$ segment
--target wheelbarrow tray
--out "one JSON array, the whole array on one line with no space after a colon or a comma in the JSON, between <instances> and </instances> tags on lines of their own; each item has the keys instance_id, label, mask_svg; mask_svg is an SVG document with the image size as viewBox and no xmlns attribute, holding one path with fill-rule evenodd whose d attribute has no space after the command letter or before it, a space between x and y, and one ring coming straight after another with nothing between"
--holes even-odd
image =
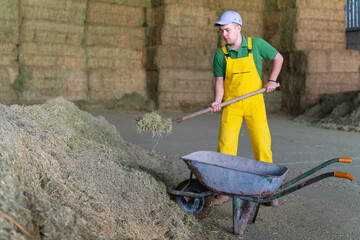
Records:
<instances>
[{"instance_id":1,"label":"wheelbarrow tray","mask_svg":"<svg viewBox=\"0 0 360 240\"><path fill-rule=\"evenodd\" d=\"M229 155L211 151L198 151L185 156L181 157L195 176L205 187L214 192L219 193L256 198L265 198L273 194L278 189L289 169L283 166L259 161L242 157Z\"/></svg>"}]
</instances>

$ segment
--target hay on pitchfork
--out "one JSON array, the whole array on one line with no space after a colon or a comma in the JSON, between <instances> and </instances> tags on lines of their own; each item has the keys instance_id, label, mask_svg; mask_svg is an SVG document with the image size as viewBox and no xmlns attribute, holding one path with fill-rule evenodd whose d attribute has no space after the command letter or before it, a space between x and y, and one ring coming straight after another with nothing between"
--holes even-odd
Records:
<instances>
[{"instance_id":1,"label":"hay on pitchfork","mask_svg":"<svg viewBox=\"0 0 360 240\"><path fill-rule=\"evenodd\" d=\"M159 141L162 136L163 133L170 134L171 134L172 130L172 121L170 118L162 119L162 117L154 111L150 113L147 113L137 119L137 130L139 133L146 132L151 132L153 139L156 135L158 137L154 146L151 151L152 152L153 152Z\"/></svg>"},{"instance_id":2,"label":"hay on pitchfork","mask_svg":"<svg viewBox=\"0 0 360 240\"><path fill-rule=\"evenodd\" d=\"M170 118L162 119L162 117L154 111L150 113L147 113L137 119L137 131L140 133L148 131L152 133L153 137L157 136L161 137L163 133L171 134L172 130L172 121Z\"/></svg>"}]
</instances>

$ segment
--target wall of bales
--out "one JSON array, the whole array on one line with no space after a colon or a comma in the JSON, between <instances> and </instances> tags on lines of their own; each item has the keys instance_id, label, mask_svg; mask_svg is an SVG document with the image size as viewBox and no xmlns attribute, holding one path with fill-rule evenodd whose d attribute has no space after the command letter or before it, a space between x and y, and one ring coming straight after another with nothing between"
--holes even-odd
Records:
<instances>
[{"instance_id":1,"label":"wall of bales","mask_svg":"<svg viewBox=\"0 0 360 240\"><path fill-rule=\"evenodd\" d=\"M360 89L360 52L352 50L346 50L345 21L344 1L330 0L332 1L322 0L309 1L305 0L287 1L277 1L279 15L280 47L285 56L285 63L281 76L282 80L283 104L284 108L294 111L302 111L318 103L321 97L325 94L329 94L348 91L355 91Z\"/></svg>"},{"instance_id":2,"label":"wall of bales","mask_svg":"<svg viewBox=\"0 0 360 240\"><path fill-rule=\"evenodd\" d=\"M82 99L86 97L87 86L86 63L86 54L83 44L85 29L84 23L86 14L87 3L85 0L75 1L60 1L52 0L48 1L40 0L24 0L19 2L18 17L20 22L19 27L19 39L18 46L19 56L18 60L19 68L19 75L15 83L19 92L19 101L28 103L42 101L52 97L62 95L67 98L74 100Z\"/></svg>"},{"instance_id":3,"label":"wall of bales","mask_svg":"<svg viewBox=\"0 0 360 240\"><path fill-rule=\"evenodd\" d=\"M216 32L211 27L210 22L215 19L216 13L213 7L215 0L191 1L182 1L170 0L154 5L152 11L153 16L150 25L149 47L147 49L148 58L147 67L150 85L154 86L151 92L151 97L158 103L160 108L171 108L183 106L198 102L209 102L212 90L212 64L211 57L216 48L218 40Z\"/></svg>"},{"instance_id":4,"label":"wall of bales","mask_svg":"<svg viewBox=\"0 0 360 240\"><path fill-rule=\"evenodd\" d=\"M213 28L213 24L214 20L218 19L222 12L230 9L241 12L244 20L244 33L261 37L263 29L261 16L263 0L247 1L225 1L213 0L191 1L166 0L157 5L152 9L153 15L150 31L148 54L148 74L150 86L154 86L151 92L151 96L158 104L160 108L180 108L184 109L201 104L208 105L213 98L213 91L214 79L212 69L212 62L215 51L224 44L219 34L217 28Z\"/></svg>"},{"instance_id":5,"label":"wall of bales","mask_svg":"<svg viewBox=\"0 0 360 240\"><path fill-rule=\"evenodd\" d=\"M146 39L143 24L145 20L144 10L150 3L146 0L133 1L93 0L23 0L19 1L5 0L0 2L0 21L2 22L0 44L1 53L0 70L0 79L1 83L0 102L7 104L15 102L24 103L37 103L60 95L72 101L81 100L92 102L104 102L121 98L124 94L136 92L146 97L146 71L144 67L144 50Z\"/></svg>"},{"instance_id":6,"label":"wall of bales","mask_svg":"<svg viewBox=\"0 0 360 240\"><path fill-rule=\"evenodd\" d=\"M19 31L18 6L18 2L16 1L6 0L8 1L0 1L0 23L2 27L0 27L0 87L0 96L1 102L5 104L9 104L13 102L16 98L16 93L13 87L14 82L18 76L19 69L17 68L19 67L17 63L18 51L17 45L19 41Z\"/></svg>"},{"instance_id":7,"label":"wall of bales","mask_svg":"<svg viewBox=\"0 0 360 240\"><path fill-rule=\"evenodd\" d=\"M213 97L213 88L212 59L214 53L223 43L212 23L217 19L224 10L232 9L241 11L244 19L243 33L260 37L263 33L262 8L263 0L247 1L235 1L207 0L195 1L161 0L157 1L143 0L134 1L118 0L65 0L61 1L51 0L27 0L17 1L3 0L1 4L1 20L5 26L2 32L5 37L0 40L1 48L0 77L2 85L0 99L2 103L37 103L60 95L71 101L82 100L93 102L109 102L118 100L127 93L136 92L155 101L160 108L178 108L211 101Z\"/></svg>"},{"instance_id":8,"label":"wall of bales","mask_svg":"<svg viewBox=\"0 0 360 240\"><path fill-rule=\"evenodd\" d=\"M85 50L86 48L89 88L88 97L90 101L114 100L119 99L126 93L136 92L147 97L146 82L146 71L144 67L145 53L144 49L146 41L146 34L144 26L146 22L146 9L150 6L149 1L145 0L130 1L122 0L89 0L87 10L86 22L85 26L86 30Z\"/></svg>"},{"instance_id":9,"label":"wall of bales","mask_svg":"<svg viewBox=\"0 0 360 240\"><path fill-rule=\"evenodd\" d=\"M321 95L326 94L359 89L359 53L355 51L343 51L346 47L344 1L332 0L257 0L251 1L225 0L138 0L134 1L122 0L23 0L19 1L3 0L0 4L0 20L2 24L0 42L0 101L6 104L15 103L37 103L60 95L71 101L83 100L92 103L101 103L105 106L122 98L125 94L135 92L156 102L161 109L179 109L209 103L213 97L213 86L212 61L214 52L224 44L216 28L212 27L213 22L218 19L222 12L230 9L240 12L243 18L243 34L247 36L262 37L278 49L285 57L284 67L280 76L283 90L265 96L269 105L280 106L279 99L282 98L282 107L294 111L301 111L317 103ZM263 79L267 79L272 66L268 61L264 66Z\"/></svg>"}]
</instances>

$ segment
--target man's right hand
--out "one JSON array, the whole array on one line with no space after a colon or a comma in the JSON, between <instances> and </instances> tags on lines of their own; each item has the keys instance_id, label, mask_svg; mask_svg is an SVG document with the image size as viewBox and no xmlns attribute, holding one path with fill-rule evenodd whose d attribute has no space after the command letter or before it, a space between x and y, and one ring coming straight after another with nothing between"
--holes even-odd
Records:
<instances>
[{"instance_id":1,"label":"man's right hand","mask_svg":"<svg viewBox=\"0 0 360 240\"><path fill-rule=\"evenodd\" d=\"M220 102L212 102L211 105L211 113L220 111L221 109Z\"/></svg>"}]
</instances>

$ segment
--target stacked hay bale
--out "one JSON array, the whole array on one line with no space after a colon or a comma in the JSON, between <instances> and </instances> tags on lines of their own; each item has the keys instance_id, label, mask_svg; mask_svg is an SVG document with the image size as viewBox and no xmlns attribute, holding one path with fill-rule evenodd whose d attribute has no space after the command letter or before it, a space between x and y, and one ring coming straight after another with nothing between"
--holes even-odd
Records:
<instances>
[{"instance_id":1,"label":"stacked hay bale","mask_svg":"<svg viewBox=\"0 0 360 240\"><path fill-rule=\"evenodd\" d=\"M89 101L106 101L119 99L126 93L136 92L141 95L147 97L146 82L146 72L144 68L144 50L146 39L144 24L146 22L146 18L144 9L149 5L149 1L144 0L138 1L121 1L105 0L101 1L93 0L89 0L88 4L86 24L86 43L87 61L89 84Z\"/></svg>"},{"instance_id":2,"label":"stacked hay bale","mask_svg":"<svg viewBox=\"0 0 360 240\"><path fill-rule=\"evenodd\" d=\"M291 111L299 111L301 104L301 100L304 94L303 87L305 80L305 73L299 69L306 69L306 61L301 51L295 51L294 46L296 27L296 17L297 15L296 2L292 1L283 1L279 2L275 0L266 0L270 3L269 5L276 5L279 12L279 25L280 45L280 49L284 57L282 72L279 77L281 82L282 90L282 107Z\"/></svg>"},{"instance_id":3,"label":"stacked hay bale","mask_svg":"<svg viewBox=\"0 0 360 240\"><path fill-rule=\"evenodd\" d=\"M316 49L323 50L344 50L346 46L345 23L346 15L344 8L345 1L331 0L316 0L312 1L302 0L297 0L296 3L297 10L296 17L297 19L296 24L297 30L295 36L295 49L302 50L312 50Z\"/></svg>"},{"instance_id":4,"label":"stacked hay bale","mask_svg":"<svg viewBox=\"0 0 360 240\"><path fill-rule=\"evenodd\" d=\"M17 47L19 36L19 29L18 27L19 23L18 12L19 2L10 0L4 0L0 2L0 26L1 24L0 33L0 98L3 103L7 104L12 102L16 99L16 95L14 90L13 85L15 81L18 76L18 64L17 59L19 52Z\"/></svg>"},{"instance_id":5,"label":"stacked hay bale","mask_svg":"<svg viewBox=\"0 0 360 240\"><path fill-rule=\"evenodd\" d=\"M278 5L275 0L264 0L263 3L264 8L263 13L263 38L279 51L283 56L284 52L281 48L280 41L280 31L279 27L280 15ZM281 110L282 98L282 92L279 88L278 90L269 94L264 94L264 98L266 103L266 108L268 112L272 112ZM265 61L263 65L263 69L262 78L264 84L269 79L273 66L271 61ZM282 71L277 81L281 81Z\"/></svg>"},{"instance_id":6,"label":"stacked hay bale","mask_svg":"<svg viewBox=\"0 0 360 240\"><path fill-rule=\"evenodd\" d=\"M279 50L281 49L280 42L280 28L279 24L280 20L280 13L278 5L276 1L277 0L264 0L263 3L264 8L263 15L263 29L264 33L263 35L265 40L269 42L274 47Z\"/></svg>"},{"instance_id":7,"label":"stacked hay bale","mask_svg":"<svg viewBox=\"0 0 360 240\"><path fill-rule=\"evenodd\" d=\"M345 20L344 1L338 1L334 0L330 1L320 0L310 2L302 0L297 0L297 28L295 46L297 50L305 50L308 66L306 70L306 81L305 88L306 96L303 100L306 107L312 106L317 103L322 95L356 90L360 90L360 76L359 72L360 62L360 53L356 51L345 51L346 47Z\"/></svg>"},{"instance_id":8,"label":"stacked hay bale","mask_svg":"<svg viewBox=\"0 0 360 240\"><path fill-rule=\"evenodd\" d=\"M152 96L158 97L157 101L160 108L167 108L190 107L195 104L204 103L209 103L213 97L213 85L212 62L214 52L216 51L218 39L216 31L212 26L212 22L216 19L215 10L212 8L216 0L189 1L166 0L154 5L152 19L149 26L150 27L149 46L147 50L149 63L146 67L149 73L150 81L158 88L153 91L158 93Z\"/></svg>"},{"instance_id":9,"label":"stacked hay bale","mask_svg":"<svg viewBox=\"0 0 360 240\"><path fill-rule=\"evenodd\" d=\"M61 1L51 0L47 1L41 0L26 0L20 2L19 10L20 26L20 41L19 76L17 80L18 89L21 94L20 101L28 103L35 102L39 102L57 96L61 95L71 100L85 99L87 89L86 66L86 55L83 47L84 31L84 24L86 9L86 0L69 0Z\"/></svg>"},{"instance_id":10,"label":"stacked hay bale","mask_svg":"<svg viewBox=\"0 0 360 240\"><path fill-rule=\"evenodd\" d=\"M135 154L129 149L117 130L102 117L96 118L85 112L81 111L73 104L61 98L48 100L45 104L23 107L15 105L6 107L0 104L0 201L1 205L0 220L1 239L27 239L26 236L32 235L32 239L192 239L189 227L198 227L193 217L187 216L169 199L164 185L139 167L136 161ZM142 153L142 161L147 162L154 161L150 155Z\"/></svg>"},{"instance_id":11,"label":"stacked hay bale","mask_svg":"<svg viewBox=\"0 0 360 240\"><path fill-rule=\"evenodd\" d=\"M308 66L306 73L306 81L305 88L306 96L303 100L306 107L310 107L319 102L322 95L351 91L356 91L360 89L360 52L355 50L319 50L315 51L306 51L306 55Z\"/></svg>"},{"instance_id":12,"label":"stacked hay bale","mask_svg":"<svg viewBox=\"0 0 360 240\"><path fill-rule=\"evenodd\" d=\"M286 76L283 86L284 92L284 106L291 110L301 111L318 103L322 95L347 91L354 91L360 88L359 78L360 56L359 52L353 51L346 51L345 22L344 2L333 0L330 1L322 0L313 1L297 0L293 5L287 4L283 9L282 16L280 21L282 46L287 53L285 63L287 63L285 72Z\"/></svg>"}]
</instances>

